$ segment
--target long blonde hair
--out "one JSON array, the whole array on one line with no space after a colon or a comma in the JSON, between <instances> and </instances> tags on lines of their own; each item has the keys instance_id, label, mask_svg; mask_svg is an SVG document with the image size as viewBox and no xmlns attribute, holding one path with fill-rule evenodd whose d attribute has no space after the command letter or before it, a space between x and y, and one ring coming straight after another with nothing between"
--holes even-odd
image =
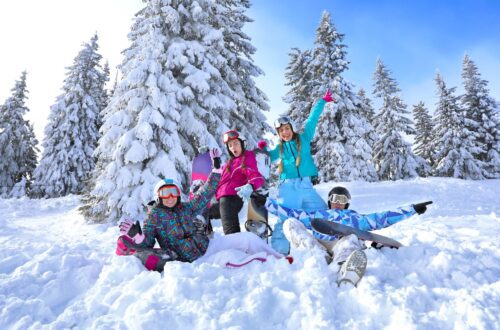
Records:
<instances>
[{"instance_id":1,"label":"long blonde hair","mask_svg":"<svg viewBox=\"0 0 500 330\"><path fill-rule=\"evenodd\" d=\"M298 167L299 167L301 159L300 154L301 146L300 135L294 132L293 135L292 139L294 139L297 145L297 147L298 157L297 155L295 166ZM278 166L278 170L280 174L283 172L283 141L284 140L280 139L280 162Z\"/></svg>"}]
</instances>

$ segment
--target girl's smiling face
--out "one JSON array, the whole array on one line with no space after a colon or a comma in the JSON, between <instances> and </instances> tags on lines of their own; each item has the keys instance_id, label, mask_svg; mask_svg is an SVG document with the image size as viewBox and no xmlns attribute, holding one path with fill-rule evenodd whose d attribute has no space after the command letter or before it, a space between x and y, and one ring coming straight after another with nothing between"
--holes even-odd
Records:
<instances>
[{"instance_id":1,"label":"girl's smiling face","mask_svg":"<svg viewBox=\"0 0 500 330\"><path fill-rule=\"evenodd\" d=\"M282 126L278 128L278 134L281 139L286 142L290 141L293 137L293 131L290 124L283 124Z\"/></svg>"}]
</instances>

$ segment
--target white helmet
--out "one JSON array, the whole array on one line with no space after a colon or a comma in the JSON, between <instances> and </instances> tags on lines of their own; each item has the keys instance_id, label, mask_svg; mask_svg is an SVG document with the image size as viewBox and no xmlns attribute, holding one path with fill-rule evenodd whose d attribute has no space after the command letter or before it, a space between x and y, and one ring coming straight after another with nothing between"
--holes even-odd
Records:
<instances>
[{"instance_id":1,"label":"white helmet","mask_svg":"<svg viewBox=\"0 0 500 330\"><path fill-rule=\"evenodd\" d=\"M153 200L159 202L158 194L158 190L164 186L176 186L181 193L182 191L182 187L178 182L177 180L171 178L167 178L159 181L155 186L153 192Z\"/></svg>"}]
</instances>

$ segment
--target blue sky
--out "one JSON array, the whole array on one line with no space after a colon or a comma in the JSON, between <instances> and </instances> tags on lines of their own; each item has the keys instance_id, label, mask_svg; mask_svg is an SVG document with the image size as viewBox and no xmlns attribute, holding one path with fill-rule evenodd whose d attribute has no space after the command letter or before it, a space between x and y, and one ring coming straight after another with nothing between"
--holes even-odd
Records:
<instances>
[{"instance_id":1,"label":"blue sky","mask_svg":"<svg viewBox=\"0 0 500 330\"><path fill-rule=\"evenodd\" d=\"M403 99L410 106L423 99L431 111L436 103L434 78L437 71L441 72L449 86L461 86L460 72L463 57L466 52L476 62L484 79L488 80L492 96L500 101L500 0L427 0L409 1L387 0L255 0L248 15L256 21L245 27L257 49L254 59L256 64L266 72L266 76L258 78L257 85L269 96L271 111L267 115L270 122L288 106L280 100L287 90L284 84L284 70L288 63L288 53L293 46L302 49L312 48L316 29L323 10L329 11L338 30L345 35L350 69L344 76L357 86L371 92L376 58L380 56L400 85ZM36 135L41 139L50 107L61 92L66 67L71 65L83 42L87 42L97 30L100 38L101 52L113 69L121 60L121 51L128 46L127 36L133 15L143 6L142 0L54 0L48 1L30 0L0 1L0 43L2 47L0 54L0 102L5 101L22 70L28 70L29 105L31 112L27 117L34 122Z\"/></svg>"},{"instance_id":2,"label":"blue sky","mask_svg":"<svg viewBox=\"0 0 500 330\"><path fill-rule=\"evenodd\" d=\"M309 49L313 47L315 33L323 10L329 11L336 28L345 35L344 41L348 48L348 59L351 63L349 71L344 75L348 80L370 93L372 89L372 75L374 71L376 58L380 57L392 72L402 90L402 97L409 106L423 100L432 112L436 101L434 78L438 70L450 86L456 86L461 90L461 67L465 52L476 62L484 79L488 80L491 95L500 101L500 1L472 0L407 1L385 0L300 1L296 0L278 1L255 0L249 14L255 21L246 29L258 50L254 58L256 63L266 72L266 76L258 79L259 86L269 95L272 111L270 118L285 110L287 105L280 100L287 90L284 81L284 70L288 62L288 53L291 48Z\"/></svg>"}]
</instances>

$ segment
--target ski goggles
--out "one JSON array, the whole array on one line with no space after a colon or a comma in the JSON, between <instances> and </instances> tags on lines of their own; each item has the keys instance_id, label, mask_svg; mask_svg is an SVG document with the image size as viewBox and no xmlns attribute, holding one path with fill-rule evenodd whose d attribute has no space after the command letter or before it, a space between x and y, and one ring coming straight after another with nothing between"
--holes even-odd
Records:
<instances>
[{"instance_id":1,"label":"ski goggles","mask_svg":"<svg viewBox=\"0 0 500 330\"><path fill-rule=\"evenodd\" d=\"M287 124L291 124L292 121L290 117L288 116L283 116L274 121L274 125L275 129L279 129L282 125Z\"/></svg>"},{"instance_id":2,"label":"ski goggles","mask_svg":"<svg viewBox=\"0 0 500 330\"><path fill-rule=\"evenodd\" d=\"M227 131L229 132L224 133L223 137L223 141L226 145L229 141L234 140L239 138L239 134L238 132L234 130Z\"/></svg>"},{"instance_id":3,"label":"ski goggles","mask_svg":"<svg viewBox=\"0 0 500 330\"><path fill-rule=\"evenodd\" d=\"M344 195L332 194L329 198L330 203L334 203L345 204L349 203L349 199L348 197Z\"/></svg>"},{"instance_id":4,"label":"ski goggles","mask_svg":"<svg viewBox=\"0 0 500 330\"><path fill-rule=\"evenodd\" d=\"M162 186L158 191L158 197L163 199L168 198L175 198L180 196L180 192L178 188L175 186Z\"/></svg>"}]
</instances>

